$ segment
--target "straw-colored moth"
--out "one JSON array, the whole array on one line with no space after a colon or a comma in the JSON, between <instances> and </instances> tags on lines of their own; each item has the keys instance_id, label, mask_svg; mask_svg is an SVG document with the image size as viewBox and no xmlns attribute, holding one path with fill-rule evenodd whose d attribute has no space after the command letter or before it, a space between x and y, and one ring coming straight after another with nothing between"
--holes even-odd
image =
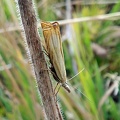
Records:
<instances>
[{"instance_id":1,"label":"straw-colored moth","mask_svg":"<svg viewBox=\"0 0 120 120\"><path fill-rule=\"evenodd\" d=\"M51 23L49 22L41 22L42 30L43 30L43 34L45 39L45 43L43 44L46 52L47 52L47 54L50 60L50 62L52 66L50 67L51 71L52 74L54 78L57 82L61 84L61 86L65 88L69 93L70 91L70 89L67 83L68 79L67 81L66 72L64 60L64 56L63 52L62 43L60 31L58 22ZM85 69L83 68L82 70L70 79L69 80L73 79L75 77Z\"/></svg>"},{"instance_id":2,"label":"straw-colored moth","mask_svg":"<svg viewBox=\"0 0 120 120\"><path fill-rule=\"evenodd\" d=\"M61 38L59 26L60 25L56 22L52 23L48 22L41 22L42 30L43 28L43 33L45 40L45 50L46 50L50 60L52 67L50 68L52 72L54 78L57 82L61 84L61 86L65 88L69 93L70 91L70 89L67 83L66 71L65 68L64 57Z\"/></svg>"}]
</instances>

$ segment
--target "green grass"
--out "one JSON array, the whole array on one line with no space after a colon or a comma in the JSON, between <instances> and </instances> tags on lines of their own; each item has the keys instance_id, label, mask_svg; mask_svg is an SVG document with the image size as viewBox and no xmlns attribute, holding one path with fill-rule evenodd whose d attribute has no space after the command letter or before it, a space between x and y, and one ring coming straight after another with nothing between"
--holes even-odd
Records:
<instances>
[{"instance_id":1,"label":"green grass","mask_svg":"<svg viewBox=\"0 0 120 120\"><path fill-rule=\"evenodd\" d=\"M85 70L72 80L68 82L70 83L72 93L68 94L62 87L58 95L60 103L61 110L64 114L65 120L109 120L107 119L119 120L119 115L120 107L119 109L120 103L115 103L113 99L109 96L106 100L102 106L100 106L100 112L98 109L101 99L106 91L105 86L108 79L112 79L103 77L108 73L113 74L117 72L119 78L120 66L120 49L119 20L108 20L104 21L93 21L78 23L71 24L72 31L71 32L71 38L64 41L63 44L65 60L67 75L69 79L76 74L83 68L85 68ZM33 77L31 68L28 62L26 52L25 52L23 39L20 31L14 31L10 32L0 33L0 69L2 65L2 67L5 69L0 71L0 120L43 120L44 116L39 93L37 92L36 83ZM119 4L110 5L82 5L79 10L77 6L72 13L73 18L80 17L100 15L101 14L119 12ZM17 14L16 13L15 3L16 2L12 1L5 0L0 2L0 10L1 14L0 25L0 29L11 25L18 24ZM47 0L38 10L39 15L41 20L54 20L61 19L55 13L51 6L55 4L55 0L50 3L49 4ZM103 57L94 54L91 44L94 42L108 50L107 56ZM13 66L9 69L6 69L5 65L9 65ZM37 1L37 5L39 5L40 1ZM65 12L65 7L61 8ZM105 68L102 70L100 69Z\"/></svg>"}]
</instances>

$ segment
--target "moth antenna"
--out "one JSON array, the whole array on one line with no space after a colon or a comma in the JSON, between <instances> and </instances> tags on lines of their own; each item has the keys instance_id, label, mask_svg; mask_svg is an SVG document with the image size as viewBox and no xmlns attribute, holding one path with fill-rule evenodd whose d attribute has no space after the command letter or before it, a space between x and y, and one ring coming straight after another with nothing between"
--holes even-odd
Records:
<instances>
[{"instance_id":1,"label":"moth antenna","mask_svg":"<svg viewBox=\"0 0 120 120\"><path fill-rule=\"evenodd\" d=\"M66 81L68 81L72 80L74 78L82 72L85 68L84 68L81 70L75 75L71 78Z\"/></svg>"},{"instance_id":2,"label":"moth antenna","mask_svg":"<svg viewBox=\"0 0 120 120\"><path fill-rule=\"evenodd\" d=\"M94 102L90 100L84 93L79 90L80 93L92 103ZM71 86L70 84L66 83L68 85L72 88L74 89L72 90L77 90L78 92L78 89Z\"/></svg>"},{"instance_id":3,"label":"moth antenna","mask_svg":"<svg viewBox=\"0 0 120 120\"><path fill-rule=\"evenodd\" d=\"M92 103L94 102L90 100L85 94L80 91L80 93Z\"/></svg>"}]
</instances>

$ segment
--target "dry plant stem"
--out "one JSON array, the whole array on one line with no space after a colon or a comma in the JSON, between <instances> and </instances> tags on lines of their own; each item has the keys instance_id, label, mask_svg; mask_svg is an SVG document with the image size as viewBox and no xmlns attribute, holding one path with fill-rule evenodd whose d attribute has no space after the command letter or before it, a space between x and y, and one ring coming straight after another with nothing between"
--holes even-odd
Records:
<instances>
[{"instance_id":1,"label":"dry plant stem","mask_svg":"<svg viewBox=\"0 0 120 120\"><path fill-rule=\"evenodd\" d=\"M61 26L66 24L77 23L85 22L90 21L99 21L97 20L101 21L106 20L112 20L110 21L115 20L116 20L120 19L120 12L116 12L114 13L106 14L94 16L91 17L91 16L79 18L70 19L57 21L59 24ZM20 30L22 29L18 26L10 26L12 27L2 28L0 30L0 34L5 32L9 32L19 30ZM53 22L55 21L50 21Z\"/></svg>"},{"instance_id":2,"label":"dry plant stem","mask_svg":"<svg viewBox=\"0 0 120 120\"><path fill-rule=\"evenodd\" d=\"M51 81L49 77L49 74L47 70L44 70L48 68L47 67L44 56L41 45L40 40L40 38L37 29L37 22L34 9L33 10L33 5L32 0L18 0L18 3L20 11L21 18L25 34L26 40L26 44L27 42L30 53L30 57L32 58L33 68L34 66L35 75L37 80L38 86L39 91L40 91L43 104L46 116L48 120L62 120L62 118L58 107L55 101L55 98L53 92Z\"/></svg>"}]
</instances>

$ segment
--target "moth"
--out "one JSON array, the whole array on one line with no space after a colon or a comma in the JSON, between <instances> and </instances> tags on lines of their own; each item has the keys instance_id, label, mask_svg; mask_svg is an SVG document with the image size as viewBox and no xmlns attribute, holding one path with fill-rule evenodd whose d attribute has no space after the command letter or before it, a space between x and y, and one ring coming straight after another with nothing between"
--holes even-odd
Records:
<instances>
[{"instance_id":1,"label":"moth","mask_svg":"<svg viewBox=\"0 0 120 120\"><path fill-rule=\"evenodd\" d=\"M69 92L70 92L70 88L67 83L66 70L65 68L64 57L62 45L61 34L60 35L60 30L58 22L51 23L49 22L41 22L41 26L43 31L43 33L45 40L45 50L47 53L50 60L51 66L50 70L51 70L52 73L55 80L63 87Z\"/></svg>"}]
</instances>

